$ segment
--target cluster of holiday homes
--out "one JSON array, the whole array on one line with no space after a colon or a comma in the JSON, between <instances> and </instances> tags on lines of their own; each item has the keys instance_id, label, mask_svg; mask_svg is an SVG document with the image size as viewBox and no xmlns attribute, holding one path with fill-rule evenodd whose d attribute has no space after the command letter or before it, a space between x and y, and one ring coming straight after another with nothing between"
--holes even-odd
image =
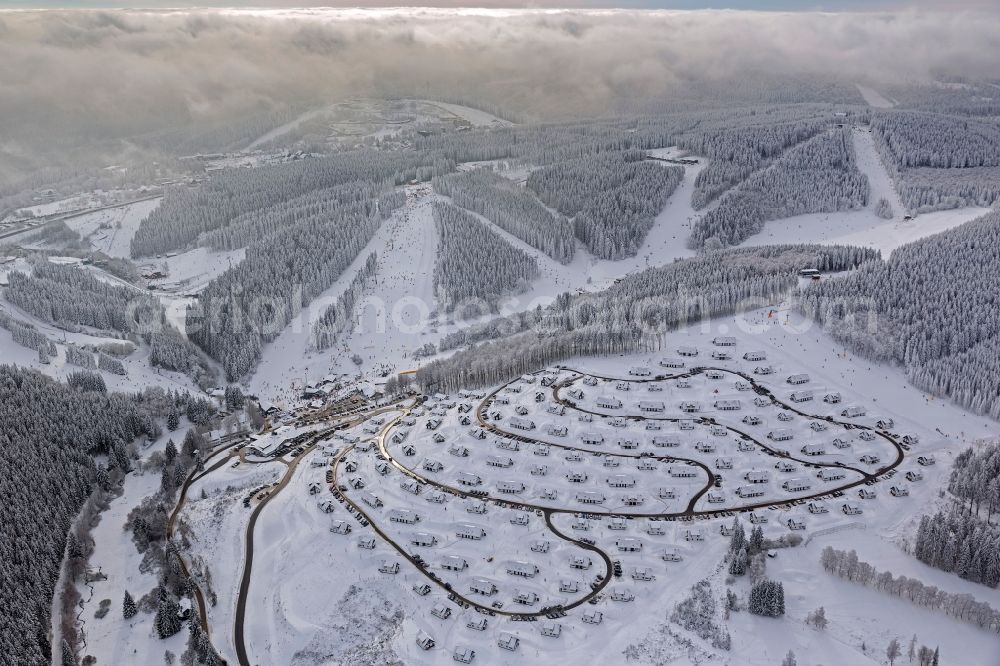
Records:
<instances>
[{"instance_id":1,"label":"cluster of holiday homes","mask_svg":"<svg viewBox=\"0 0 1000 666\"><path fill-rule=\"evenodd\" d=\"M661 367L672 369L680 369L686 366L686 359L697 358L700 353L698 347L688 346L681 346L676 349L677 357L665 357L658 362ZM713 351L711 355L714 360L729 360L733 357L724 349L734 347L738 344L736 338L731 336L717 336L712 340L712 344L720 349ZM743 360L751 362L759 362L767 360L767 354L763 351L748 351L742 355Z\"/></svg>"},{"instance_id":2,"label":"cluster of holiday homes","mask_svg":"<svg viewBox=\"0 0 1000 666\"><path fill-rule=\"evenodd\" d=\"M637 403L638 410L645 414L656 414L665 412L666 408L664 402L653 400L644 400ZM623 402L615 396L601 395L594 402L599 409L618 410L623 408ZM713 402L713 407L720 411L738 411L743 407L739 399L721 399ZM696 413L701 411L701 405L693 401L683 401L677 406L682 413Z\"/></svg>"}]
</instances>

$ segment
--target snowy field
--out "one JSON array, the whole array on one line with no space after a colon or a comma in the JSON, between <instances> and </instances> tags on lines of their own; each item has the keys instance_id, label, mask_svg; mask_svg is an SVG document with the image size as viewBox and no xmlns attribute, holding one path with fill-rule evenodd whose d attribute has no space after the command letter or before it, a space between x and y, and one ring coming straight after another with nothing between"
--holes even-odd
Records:
<instances>
[{"instance_id":1,"label":"snowy field","mask_svg":"<svg viewBox=\"0 0 1000 666\"><path fill-rule=\"evenodd\" d=\"M882 664L889 639L941 647L943 664L1000 664L997 635L826 573L819 561L823 548L853 549L874 566L1000 607L1000 592L923 565L907 553L920 516L940 509L955 455L997 432L996 424L915 389L900 370L857 358L782 301L755 310L682 328L665 336L656 352L569 360L503 386L457 396L430 396L426 402L356 423L306 452L271 460L236 449L191 485L180 517L186 557L207 596L213 643L229 664L239 663L243 648L251 664L445 664L474 649L476 663L777 664L791 648L802 664ZM404 185L406 199L335 282L268 344L245 388L283 411L271 424L296 422L288 438L316 430L321 399L306 409L302 388L334 376L338 398L356 389L370 396L384 377L421 367L416 350L476 321L457 322L438 310L433 278L438 246L432 204L445 199L427 183ZM106 663L160 663L163 650L182 653L184 636L158 641L148 612L122 621L119 604L126 588L139 600L157 581L121 526L134 505L157 490L159 474L128 474L124 492L101 517L91 564L108 578L81 585L84 650ZM744 246L808 243L858 245L890 253L902 245L956 227L989 211L967 207L910 217L866 127L851 130L857 164L872 188L864 210L803 215L768 222ZM597 259L578 242L573 260L564 265L481 217L477 220L538 263L539 278L500 304L502 316L544 307L562 293L603 290L627 275L697 254L686 243L700 214L690 206L695 182L707 162L699 157L655 219L636 256L618 261ZM510 124L488 113L456 104L405 99L386 106L364 99L309 111L253 140L244 153L222 157L222 166L257 165L282 156L251 151L327 131L331 141L394 136L400 128L425 122L484 127ZM732 637L733 650L726 653L670 622L670 612L698 580L708 580L717 601L730 589L746 606L750 577L730 577L724 559L734 518L748 531L758 525L768 541L766 576L784 583L787 615L773 620L739 611L715 618ZM153 292L181 331L186 308L213 279L245 259L244 250L216 252L200 247L137 261ZM77 215L65 220L94 250L125 259L137 227L161 202L153 199ZM31 323L57 344L58 353L46 365L0 328L0 356L60 379L79 368L66 363L66 344L96 346L120 340L97 333L62 331L2 301L0 310ZM362 293L350 327L324 352L312 348L312 323L347 290L373 251L378 271ZM123 360L128 375L102 374L110 390L130 391L152 386L197 392L189 377L150 368L148 348L142 344ZM458 167L490 166L522 186L532 167L486 160ZM805 616L822 604L831 625L822 632L805 625ZM875 89L857 87L875 109L895 106ZM0 279L30 264L13 258L0 267ZM675 147L648 151L667 160L685 155ZM103 281L126 284L97 267L85 267ZM881 198L893 207L891 220L875 214ZM37 207L37 214L66 209L68 201ZM103 599L112 599L104 620L93 616ZM733 336L732 344L714 344L716 336ZM163 448L166 436L142 455Z\"/></svg>"},{"instance_id":2,"label":"snowy field","mask_svg":"<svg viewBox=\"0 0 1000 666\"><path fill-rule=\"evenodd\" d=\"M114 208L109 208L77 216L66 220L67 226L76 232L95 249L111 257L130 258L130 243L140 224L160 204L161 198L154 198Z\"/></svg>"},{"instance_id":3,"label":"snowy field","mask_svg":"<svg viewBox=\"0 0 1000 666\"><path fill-rule=\"evenodd\" d=\"M866 102L871 106L878 109L886 109L894 107L895 103L884 96L873 88L865 85L857 84L856 87Z\"/></svg>"},{"instance_id":4,"label":"snowy field","mask_svg":"<svg viewBox=\"0 0 1000 666\"><path fill-rule=\"evenodd\" d=\"M179 443L184 429L173 433L167 432L141 452L143 460L136 463L136 470L126 476L122 495L112 500L108 509L101 514L99 523L92 532L95 548L89 562L90 570L107 577L88 584L81 581L76 585L84 602L79 614L86 647L81 653L92 655L98 664L149 664L162 662L165 650L179 656L184 650L187 638L184 632L165 640L158 639L154 624L155 613L141 611L131 620L122 619L123 592L129 591L141 609L141 598L154 591L158 582L157 574L143 560L132 539L132 533L124 528L129 512L145 498L159 491L161 475L157 470L141 471L142 464L153 452L162 451L170 438ZM110 600L109 612L102 619L93 616L104 599Z\"/></svg>"},{"instance_id":5,"label":"snowy field","mask_svg":"<svg viewBox=\"0 0 1000 666\"><path fill-rule=\"evenodd\" d=\"M214 251L204 247L198 247L183 252L156 258L144 258L139 261L140 271L158 271L164 273L166 277L148 280L150 287L170 295L196 294L202 290L214 279L230 268L243 261L246 252L243 248L229 251Z\"/></svg>"}]
</instances>

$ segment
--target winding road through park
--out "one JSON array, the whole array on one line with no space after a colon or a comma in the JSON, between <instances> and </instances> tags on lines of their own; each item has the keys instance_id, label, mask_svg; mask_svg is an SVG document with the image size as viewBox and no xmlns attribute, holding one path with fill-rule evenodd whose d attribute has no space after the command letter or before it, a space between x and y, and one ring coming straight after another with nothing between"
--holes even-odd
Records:
<instances>
[{"instance_id":1,"label":"winding road through park","mask_svg":"<svg viewBox=\"0 0 1000 666\"><path fill-rule=\"evenodd\" d=\"M603 377L563 366L559 369L574 375L551 385L553 399L567 408L603 417L614 415L583 409L559 393L586 376L607 380L638 382L662 381L690 377L712 370L727 373L746 381L757 395L765 397L778 407L806 418L823 421L850 430L869 430L893 446L896 452L894 460L872 471L850 466L804 460L757 439L739 427L705 416L692 419L704 425L720 425L773 457L787 459L815 469L832 468L852 471L860 475L859 479L809 495L787 500L762 502L709 510L695 508L698 502L714 486L714 474L706 464L697 460L676 456L655 456L603 451L536 439L526 435L505 430L488 417L488 411L499 392L522 378L517 378L498 387L482 399L475 412L480 427L499 436L531 444L542 444L566 450L614 457L682 463L698 467L706 475L706 483L691 497L683 511L662 513L624 513L583 511L491 496L483 491L468 491L427 477L403 464L388 447L389 436L404 416L423 401L418 396L408 408L396 403L367 410L364 405L354 405L345 413L301 416L300 425L322 423L328 426L311 434L298 445L303 452L286 463L288 467L281 479L254 508L245 531L243 572L240 582L234 621L234 639L236 655L240 666L254 666L248 655L244 625L252 575L254 548L254 531L260 516L272 499L289 484L300 461L320 443L338 430L359 424L381 413L399 410L401 414L384 425L376 438L378 455L389 463L398 473L454 496L487 502L500 507L531 512L543 517L547 528L555 537L596 555L605 563L605 573L597 576L589 591L571 602L534 611L510 611L485 605L460 593L429 569L422 559L412 556L405 547L384 531L370 513L350 496L340 482L340 466L355 447L350 444L340 450L331 463L333 475L330 490L364 526L368 527L432 583L444 590L453 602L487 615L499 615L522 619L532 619L545 616L554 617L599 597L613 578L614 563L610 555L587 540L575 539L561 532L553 522L553 516L561 514L584 515L590 517L621 517L673 521L722 517L769 507L793 506L811 500L837 496L854 487L873 483L899 466L905 457L905 446L886 430L808 413L782 401L749 374L724 368L698 367L684 373L647 378ZM182 488L178 503L170 517L169 526L172 533L190 484L219 468L230 459L226 455L204 470L190 475ZM220 445L205 462L228 450L230 457L242 439ZM208 630L203 594L196 584L195 589L204 629ZM628 415L627 419L678 422L682 418Z\"/></svg>"}]
</instances>

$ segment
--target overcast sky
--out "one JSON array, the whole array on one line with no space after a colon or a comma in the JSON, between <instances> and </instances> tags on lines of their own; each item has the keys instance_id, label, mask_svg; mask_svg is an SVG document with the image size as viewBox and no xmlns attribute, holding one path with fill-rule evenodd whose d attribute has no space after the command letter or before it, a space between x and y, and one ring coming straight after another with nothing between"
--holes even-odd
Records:
<instances>
[{"instance_id":1,"label":"overcast sky","mask_svg":"<svg viewBox=\"0 0 1000 666\"><path fill-rule=\"evenodd\" d=\"M1000 0L421 0L414 2L403 0L254 0L107 0L0 0L0 8L137 8L190 7L324 7L392 6L479 7L608 7L674 9L718 9L824 11L878 11L912 9L954 10L959 9L1000 9Z\"/></svg>"}]
</instances>

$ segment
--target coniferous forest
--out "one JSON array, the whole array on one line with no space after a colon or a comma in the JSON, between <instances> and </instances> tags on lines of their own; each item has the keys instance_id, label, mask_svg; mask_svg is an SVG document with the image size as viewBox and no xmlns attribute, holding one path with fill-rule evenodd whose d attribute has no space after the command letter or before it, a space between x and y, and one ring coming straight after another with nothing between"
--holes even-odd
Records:
<instances>
[{"instance_id":1,"label":"coniferous forest","mask_svg":"<svg viewBox=\"0 0 1000 666\"><path fill-rule=\"evenodd\" d=\"M160 431L143 397L104 393L103 383L77 382L69 386L32 371L5 365L0 367L0 445L0 484L5 500L0 505L0 552L6 565L0 568L0 603L8 612L0 613L0 650L6 663L42 666L49 664L51 649L48 636L51 604L71 525L84 502L95 488L109 489L131 465L126 447L138 437L156 438ZM96 463L98 456L108 462Z\"/></svg>"},{"instance_id":2,"label":"coniferous forest","mask_svg":"<svg viewBox=\"0 0 1000 666\"><path fill-rule=\"evenodd\" d=\"M1000 269L1000 214L993 213L949 231L898 248L888 260L870 261L846 277L809 286L801 295L803 309L825 325L835 337L869 359L900 364L917 387L950 398L973 411L1000 418L1000 356L996 353L1000 331L1000 311L997 307L997 289L988 277Z\"/></svg>"},{"instance_id":3,"label":"coniferous forest","mask_svg":"<svg viewBox=\"0 0 1000 666\"><path fill-rule=\"evenodd\" d=\"M470 213L447 203L435 202L433 211L438 237L438 252L434 272L434 287L445 310L450 312L458 305L483 303L492 308L501 297L524 290L539 273L535 259L513 246L478 220Z\"/></svg>"}]
</instances>

